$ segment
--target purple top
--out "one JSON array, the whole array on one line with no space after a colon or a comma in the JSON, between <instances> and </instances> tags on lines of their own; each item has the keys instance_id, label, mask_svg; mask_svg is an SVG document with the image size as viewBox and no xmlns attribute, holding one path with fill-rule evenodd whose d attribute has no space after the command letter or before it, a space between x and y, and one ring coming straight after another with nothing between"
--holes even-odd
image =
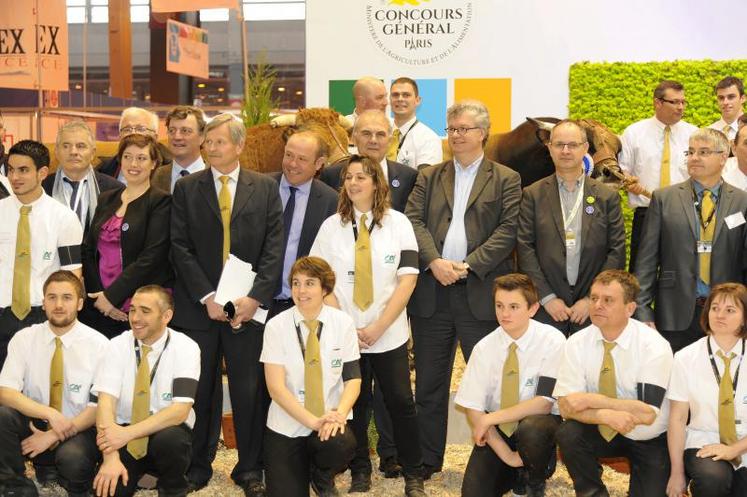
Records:
<instances>
[{"instance_id":1,"label":"purple top","mask_svg":"<svg viewBox=\"0 0 747 497\"><path fill-rule=\"evenodd\" d=\"M103 287L108 288L121 274L123 270L123 266L121 250L121 227L124 219L113 214L101 227L98 242L99 266L99 275ZM128 298L121 307L122 312L128 312L130 305L130 298Z\"/></svg>"}]
</instances>

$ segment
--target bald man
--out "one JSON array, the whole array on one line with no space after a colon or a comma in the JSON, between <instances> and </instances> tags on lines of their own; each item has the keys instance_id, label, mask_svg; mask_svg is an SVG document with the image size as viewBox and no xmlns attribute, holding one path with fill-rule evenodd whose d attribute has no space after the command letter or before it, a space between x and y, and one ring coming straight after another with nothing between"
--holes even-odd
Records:
<instances>
[{"instance_id":1,"label":"bald man","mask_svg":"<svg viewBox=\"0 0 747 497\"><path fill-rule=\"evenodd\" d=\"M357 80L353 87L353 94L356 106L352 114L346 116L354 126L359 115L365 111L370 110L375 110L385 112L388 102L388 92L382 80L370 76L366 76Z\"/></svg>"}]
</instances>

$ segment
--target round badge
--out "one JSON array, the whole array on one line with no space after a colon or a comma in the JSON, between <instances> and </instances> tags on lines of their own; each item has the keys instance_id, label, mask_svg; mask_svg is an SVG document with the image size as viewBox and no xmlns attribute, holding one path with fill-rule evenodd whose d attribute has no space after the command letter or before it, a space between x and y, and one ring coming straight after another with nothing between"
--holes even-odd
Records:
<instances>
[{"instance_id":1,"label":"round badge","mask_svg":"<svg viewBox=\"0 0 747 497\"><path fill-rule=\"evenodd\" d=\"M398 179L394 179L391 183L391 184L394 188L398 188L400 185L400 181Z\"/></svg>"},{"instance_id":2,"label":"round badge","mask_svg":"<svg viewBox=\"0 0 747 497\"><path fill-rule=\"evenodd\" d=\"M129 227L129 225L128 223L124 223L121 227L121 230L124 231L128 231Z\"/></svg>"},{"instance_id":3,"label":"round badge","mask_svg":"<svg viewBox=\"0 0 747 497\"><path fill-rule=\"evenodd\" d=\"M591 196L589 196L586 198L586 202L589 204L591 204L595 203L595 197Z\"/></svg>"},{"instance_id":4,"label":"round badge","mask_svg":"<svg viewBox=\"0 0 747 497\"><path fill-rule=\"evenodd\" d=\"M585 208L585 212L589 215L593 214L594 212L594 207L590 205Z\"/></svg>"}]
</instances>

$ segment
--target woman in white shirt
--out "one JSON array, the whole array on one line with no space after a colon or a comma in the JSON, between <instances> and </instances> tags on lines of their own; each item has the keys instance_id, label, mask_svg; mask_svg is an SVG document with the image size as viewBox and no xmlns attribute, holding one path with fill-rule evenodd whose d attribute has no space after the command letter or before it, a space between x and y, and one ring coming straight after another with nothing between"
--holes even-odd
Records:
<instances>
[{"instance_id":1,"label":"woman in white shirt","mask_svg":"<svg viewBox=\"0 0 747 497\"><path fill-rule=\"evenodd\" d=\"M388 412L392 419L395 443L405 478L405 492L408 497L424 497L421 453L416 410L411 389L407 347L409 331L405 309L416 283L418 271L418 248L412 226L405 215L390 208L387 182L380 165L365 157L354 155L342 169L341 177L344 181L340 194L337 213L323 222L310 253L328 260L338 278L330 302L349 314L354 320L362 355L361 360L362 390L354 408L353 427L358 447L350 467L352 475L351 492L367 492L371 486L371 464L369 456L367 431L373 377L378 382Z\"/></svg>"},{"instance_id":2,"label":"woman in white shirt","mask_svg":"<svg viewBox=\"0 0 747 497\"><path fill-rule=\"evenodd\" d=\"M309 497L309 482L319 496L336 496L334 476L345 469L354 455L356 437L345 426L360 390L359 354L355 329L351 318L340 310L324 305L323 298L334 290L335 274L325 261L317 257L302 257L295 262L289 275L292 298L296 306L277 315L266 324L261 361L264 365L267 386L272 399L264 439L264 455L267 495L271 497Z\"/></svg>"},{"instance_id":3,"label":"woman in white shirt","mask_svg":"<svg viewBox=\"0 0 747 497\"><path fill-rule=\"evenodd\" d=\"M685 493L687 477L691 480L689 489L691 497L741 497L747 494L747 459L743 456L747 450L747 379L747 366L743 366L747 333L747 287L737 283L725 283L714 287L705 303L700 323L707 335L676 353L668 395L671 403L668 433L668 441L671 464L671 471L667 489L667 497L679 497Z\"/></svg>"}]
</instances>

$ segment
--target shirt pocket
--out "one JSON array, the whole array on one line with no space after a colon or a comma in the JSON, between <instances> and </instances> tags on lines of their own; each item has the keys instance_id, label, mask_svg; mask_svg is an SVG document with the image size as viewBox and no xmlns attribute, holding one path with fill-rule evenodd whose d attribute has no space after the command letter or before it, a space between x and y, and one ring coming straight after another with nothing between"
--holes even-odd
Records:
<instances>
[{"instance_id":1,"label":"shirt pocket","mask_svg":"<svg viewBox=\"0 0 747 497\"><path fill-rule=\"evenodd\" d=\"M91 380L90 376L85 376L77 375L68 379L66 386L67 391L66 393L70 404L75 408L75 416L86 407L89 401L90 396Z\"/></svg>"}]
</instances>

